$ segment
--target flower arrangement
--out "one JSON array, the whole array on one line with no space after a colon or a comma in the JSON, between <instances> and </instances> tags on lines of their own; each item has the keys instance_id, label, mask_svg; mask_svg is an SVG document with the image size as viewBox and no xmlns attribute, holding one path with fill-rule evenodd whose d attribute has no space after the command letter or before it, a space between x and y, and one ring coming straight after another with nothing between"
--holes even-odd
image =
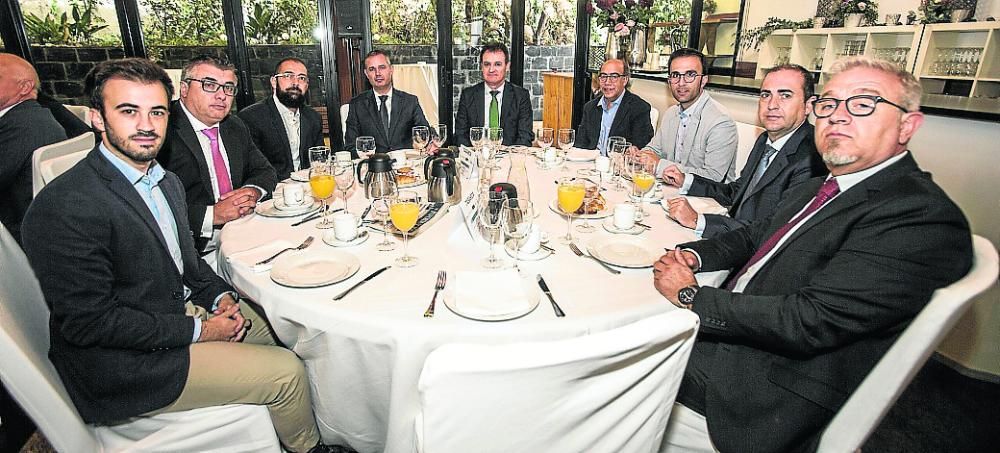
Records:
<instances>
[{"instance_id":1,"label":"flower arrangement","mask_svg":"<svg viewBox=\"0 0 1000 453\"><path fill-rule=\"evenodd\" d=\"M618 36L628 36L632 29L638 25L647 25L654 16L653 5L653 0L596 0L592 3L588 2L586 9L589 15L597 17L599 21L606 23L611 31Z\"/></svg>"},{"instance_id":2,"label":"flower arrangement","mask_svg":"<svg viewBox=\"0 0 1000 453\"><path fill-rule=\"evenodd\" d=\"M866 23L872 24L876 23L878 16L878 3L874 0L841 0L836 11L836 16L843 20L846 16L853 14L863 14Z\"/></svg>"},{"instance_id":3,"label":"flower arrangement","mask_svg":"<svg viewBox=\"0 0 1000 453\"><path fill-rule=\"evenodd\" d=\"M923 18L922 23L940 23L949 22L951 11L958 8L960 2L953 0L922 0L920 8Z\"/></svg>"}]
</instances>

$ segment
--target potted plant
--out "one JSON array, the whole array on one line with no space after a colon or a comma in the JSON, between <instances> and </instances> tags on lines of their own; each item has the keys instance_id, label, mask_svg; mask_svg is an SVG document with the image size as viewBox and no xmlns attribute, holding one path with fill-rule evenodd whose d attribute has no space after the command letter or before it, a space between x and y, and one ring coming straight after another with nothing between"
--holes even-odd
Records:
<instances>
[{"instance_id":1,"label":"potted plant","mask_svg":"<svg viewBox=\"0 0 1000 453\"><path fill-rule=\"evenodd\" d=\"M962 8L962 3L955 0L921 0L920 10L923 17L922 23L936 23L959 22L965 19L969 11L966 9Z\"/></svg>"},{"instance_id":2,"label":"potted plant","mask_svg":"<svg viewBox=\"0 0 1000 453\"><path fill-rule=\"evenodd\" d=\"M878 7L877 2L873 0L841 0L837 8L837 14L842 20L845 27L856 27L865 24L873 24L877 21Z\"/></svg>"}]
</instances>

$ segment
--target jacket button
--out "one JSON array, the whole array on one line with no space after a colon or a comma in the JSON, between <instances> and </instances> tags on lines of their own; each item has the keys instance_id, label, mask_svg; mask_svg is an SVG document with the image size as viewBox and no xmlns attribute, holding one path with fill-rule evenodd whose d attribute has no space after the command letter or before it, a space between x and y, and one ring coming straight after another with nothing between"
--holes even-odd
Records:
<instances>
[{"instance_id":1,"label":"jacket button","mask_svg":"<svg viewBox=\"0 0 1000 453\"><path fill-rule=\"evenodd\" d=\"M176 300L181 300L183 296L183 293L178 291L174 291L173 293L172 291L172 297Z\"/></svg>"}]
</instances>

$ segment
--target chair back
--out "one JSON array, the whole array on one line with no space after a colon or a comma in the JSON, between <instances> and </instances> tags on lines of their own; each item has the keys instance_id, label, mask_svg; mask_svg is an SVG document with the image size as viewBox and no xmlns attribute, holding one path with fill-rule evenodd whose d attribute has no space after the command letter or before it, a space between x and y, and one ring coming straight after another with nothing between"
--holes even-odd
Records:
<instances>
[{"instance_id":1,"label":"chair back","mask_svg":"<svg viewBox=\"0 0 1000 453\"><path fill-rule=\"evenodd\" d=\"M876 365L835 416L825 430L820 441L818 452L853 452L858 451L937 346L971 304L974 297L997 283L998 274L998 253L989 240L973 234L974 257L973 266L967 275L949 286L937 290L925 307L904 331L882 359Z\"/></svg>"},{"instance_id":2,"label":"chair back","mask_svg":"<svg viewBox=\"0 0 1000 453\"><path fill-rule=\"evenodd\" d=\"M658 109L654 107L650 107L650 119L652 127L654 131L654 133L659 124L658 121L659 117L659 113L660 113Z\"/></svg>"},{"instance_id":3,"label":"chair back","mask_svg":"<svg viewBox=\"0 0 1000 453\"><path fill-rule=\"evenodd\" d=\"M745 166L754 145L760 134L764 132L764 129L753 124L736 122L738 137L735 167L737 172L736 176L739 177L740 173Z\"/></svg>"},{"instance_id":4,"label":"chair back","mask_svg":"<svg viewBox=\"0 0 1000 453\"><path fill-rule=\"evenodd\" d=\"M79 105L72 105L68 104L63 106L76 116L88 126L92 126L90 117L89 113L90 107Z\"/></svg>"},{"instance_id":5,"label":"chair back","mask_svg":"<svg viewBox=\"0 0 1000 453\"><path fill-rule=\"evenodd\" d=\"M32 155L32 176L33 196L37 195L44 186L72 167L86 156L95 146L95 136L93 132L87 132L76 137L38 148Z\"/></svg>"},{"instance_id":6,"label":"chair back","mask_svg":"<svg viewBox=\"0 0 1000 453\"><path fill-rule=\"evenodd\" d=\"M434 350L425 362L419 382L421 412L415 423L418 451L429 452L581 452L653 452L658 450L698 328L698 317L688 310L673 310L613 330L562 340L494 345L480 344L448 344Z\"/></svg>"},{"instance_id":7,"label":"chair back","mask_svg":"<svg viewBox=\"0 0 1000 453\"><path fill-rule=\"evenodd\" d=\"M346 139L346 125L348 114L349 114L350 104L342 104L340 108L340 115L341 125L342 139ZM348 147L352 144L346 144L345 142L345 147Z\"/></svg>"}]
</instances>

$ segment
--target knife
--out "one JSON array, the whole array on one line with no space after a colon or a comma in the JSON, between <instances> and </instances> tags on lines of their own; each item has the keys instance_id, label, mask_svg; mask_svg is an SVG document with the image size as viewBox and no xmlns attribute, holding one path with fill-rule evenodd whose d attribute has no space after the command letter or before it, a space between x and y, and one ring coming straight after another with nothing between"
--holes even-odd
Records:
<instances>
[{"instance_id":1,"label":"knife","mask_svg":"<svg viewBox=\"0 0 1000 453\"><path fill-rule=\"evenodd\" d=\"M321 208L310 215L297 222L293 223L291 226L295 227L308 222L322 217L323 213L323 209ZM343 208L338 208L329 212L332 214L343 210Z\"/></svg>"},{"instance_id":2,"label":"knife","mask_svg":"<svg viewBox=\"0 0 1000 453\"><path fill-rule=\"evenodd\" d=\"M363 212L360 217L361 221L362 220L368 215L372 208L373 204L369 204L369 205Z\"/></svg>"},{"instance_id":3,"label":"knife","mask_svg":"<svg viewBox=\"0 0 1000 453\"><path fill-rule=\"evenodd\" d=\"M363 284L369 281L391 267L392 266L386 266L372 273L343 292L334 297L333 300L336 301L340 300L346 296L351 292Z\"/></svg>"},{"instance_id":4,"label":"knife","mask_svg":"<svg viewBox=\"0 0 1000 453\"><path fill-rule=\"evenodd\" d=\"M564 313L552 296L550 291L545 281L541 275L537 273L537 280L538 284L542 291L543 291L550 301L556 316L557 317L563 317L566 315Z\"/></svg>"}]
</instances>

